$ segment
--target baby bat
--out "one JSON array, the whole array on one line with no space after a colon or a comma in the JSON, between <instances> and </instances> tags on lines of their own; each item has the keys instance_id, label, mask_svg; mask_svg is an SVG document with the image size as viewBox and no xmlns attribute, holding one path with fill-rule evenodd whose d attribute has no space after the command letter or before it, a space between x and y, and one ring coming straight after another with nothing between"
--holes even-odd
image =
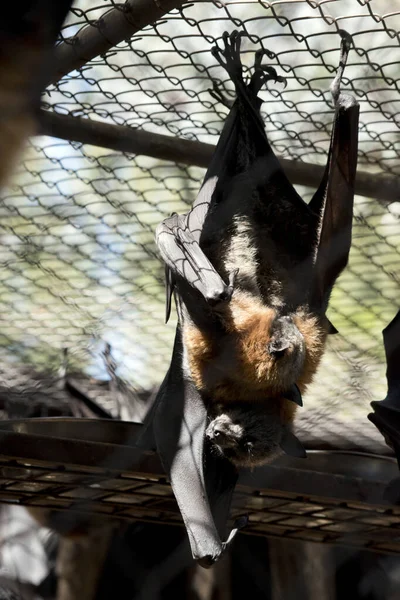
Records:
<instances>
[{"instance_id":1,"label":"baby bat","mask_svg":"<svg viewBox=\"0 0 400 600\"><path fill-rule=\"evenodd\" d=\"M397 314L383 331L383 336L386 358L387 367L386 374L388 386L387 396L384 400L370 402L374 412L368 415L369 420L373 423L382 434L387 444L395 453L400 470L400 309ZM400 498L400 479L396 478L389 484L384 497L393 502L399 502Z\"/></svg>"},{"instance_id":2,"label":"baby bat","mask_svg":"<svg viewBox=\"0 0 400 600\"><path fill-rule=\"evenodd\" d=\"M36 133L36 121L41 95L50 78L53 65L52 49L55 43L63 22L72 4L72 0L21 0L13 3L8 3L1 20L0 29L0 187L7 183L28 137Z\"/></svg>"},{"instance_id":3,"label":"baby bat","mask_svg":"<svg viewBox=\"0 0 400 600\"><path fill-rule=\"evenodd\" d=\"M351 240L352 210L357 157L358 107L354 97L340 92L340 85L352 37L342 30L340 65L331 89L335 105L335 116L327 165L321 184L308 206L299 196L285 175L268 142L259 110L261 102L257 95L263 84L271 80L282 81L272 67L262 65L263 50L256 53L253 74L248 82L244 81L240 55L241 34L223 34L224 50L213 48L213 54L234 82L237 97L230 110L199 194L188 214L171 216L160 224L156 232L156 243L166 266L167 320L171 309L171 296L174 291L178 315L178 322L171 364L146 423L140 446L156 447L167 472L189 534L193 555L205 565L217 560L226 545L221 541L236 477L233 466L252 466L264 463L281 449L296 456L304 456L304 449L290 430L295 410L321 359L327 334L334 331L325 314L334 282L347 263ZM228 104L214 83L214 94Z\"/></svg>"}]
</instances>

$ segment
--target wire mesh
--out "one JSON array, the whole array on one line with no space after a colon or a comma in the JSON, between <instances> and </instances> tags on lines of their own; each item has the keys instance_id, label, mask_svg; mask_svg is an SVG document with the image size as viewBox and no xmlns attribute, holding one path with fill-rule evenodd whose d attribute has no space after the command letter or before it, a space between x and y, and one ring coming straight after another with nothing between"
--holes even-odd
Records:
<instances>
[{"instance_id":1,"label":"wire mesh","mask_svg":"<svg viewBox=\"0 0 400 600\"><path fill-rule=\"evenodd\" d=\"M43 136L32 139L11 185L1 194L0 231L1 385L12 389L25 368L56 374L62 362L62 350L67 347L70 367L98 378L108 378L101 356L105 343L111 343L121 379L142 392L159 384L167 369L172 347L174 320L164 326L163 270L154 245L154 228L171 211L184 212L196 196L205 170L195 166L184 166L144 156L135 156L77 142L67 142ZM326 159L334 107L328 91L339 58L339 28L345 28L355 39L343 86L357 96L361 108L359 170L399 176L399 108L398 79L400 15L389 0L377 2L281 1L232 1L185 4L49 87L43 101L49 111L215 144L227 111L210 96L211 79L221 80L229 95L233 88L209 52L211 47L220 40L223 30L242 29L249 35L243 39L243 63L250 66L254 50L263 45L275 54L271 62L289 81L285 90L278 84L263 92L263 114L268 135L276 153L285 158L322 165ZM332 341L297 421L300 436L309 447L361 448L382 452L388 451L378 433L366 418L371 400L384 398L386 383L381 331L397 311L399 288L398 265L400 244L399 201L385 206L372 198L356 197L353 242L349 267L341 277L332 297L329 316L340 332ZM125 11L123 4L106 1L96 4L83 0L76 2L60 37L66 42L84 25L102 30L102 15L109 10ZM310 197L312 189L299 188L305 199Z\"/></svg>"}]
</instances>

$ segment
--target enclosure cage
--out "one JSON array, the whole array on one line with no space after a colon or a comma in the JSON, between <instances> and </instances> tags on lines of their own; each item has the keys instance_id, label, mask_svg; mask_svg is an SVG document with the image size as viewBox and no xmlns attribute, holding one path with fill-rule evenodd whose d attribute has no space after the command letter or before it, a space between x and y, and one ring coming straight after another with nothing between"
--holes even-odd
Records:
<instances>
[{"instance_id":1,"label":"enclosure cage","mask_svg":"<svg viewBox=\"0 0 400 600\"><path fill-rule=\"evenodd\" d=\"M397 463L378 430L367 420L371 401L386 397L385 358L381 332L399 308L400 198L400 96L398 70L400 59L400 13L390 0L274 0L218 0L186 3L175 0L129 0L125 2L77 0L71 9L55 49L57 70L46 89L39 118L39 135L32 137L9 186L1 191L0 222L0 301L1 305L0 384L0 502L73 513L78 520L95 515L113 520L181 524L179 512L157 456L133 448L140 424L170 363L176 318L165 325L164 271L154 245L154 228L167 215L186 212L196 196L228 110L209 94L212 80L219 82L228 96L234 97L233 86L209 51L226 31L243 30L242 56L246 71L260 45L271 52L270 64L288 80L285 88L277 82L261 92L262 114L269 139L288 176L303 197L309 199L319 183L327 157L334 106L329 90L338 63L341 28L354 37L343 85L360 103L359 149L352 246L349 264L334 289L327 315L340 333L330 338L327 351L296 420L296 432L309 452L308 460L281 458L271 464L240 476L231 517L248 512L250 522L244 533L366 548L385 553L400 553L400 508L384 499L384 487L398 474ZM50 421L53 416L75 416L75 420Z\"/></svg>"}]
</instances>

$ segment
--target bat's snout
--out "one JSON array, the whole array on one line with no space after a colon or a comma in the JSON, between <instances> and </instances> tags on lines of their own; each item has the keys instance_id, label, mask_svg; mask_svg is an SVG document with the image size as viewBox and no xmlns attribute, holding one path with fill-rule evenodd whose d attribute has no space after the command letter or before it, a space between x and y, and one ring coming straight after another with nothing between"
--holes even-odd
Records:
<instances>
[{"instance_id":1,"label":"bat's snout","mask_svg":"<svg viewBox=\"0 0 400 600\"><path fill-rule=\"evenodd\" d=\"M272 358L277 360L282 358L286 355L291 354L294 349L302 346L303 337L290 316L282 316L276 318L271 325L271 335L269 343L267 345L267 351Z\"/></svg>"},{"instance_id":2,"label":"bat's snout","mask_svg":"<svg viewBox=\"0 0 400 600\"><path fill-rule=\"evenodd\" d=\"M206 437L211 441L216 444L222 449L235 448L243 436L243 427L239 424L233 423L227 415L221 415L213 420L208 427L206 431Z\"/></svg>"},{"instance_id":3,"label":"bat's snout","mask_svg":"<svg viewBox=\"0 0 400 600\"><path fill-rule=\"evenodd\" d=\"M284 340L278 340L280 341L275 341L268 344L267 348L269 353L273 358L278 359L282 357L283 357L286 352L290 347L290 343L288 341Z\"/></svg>"}]
</instances>

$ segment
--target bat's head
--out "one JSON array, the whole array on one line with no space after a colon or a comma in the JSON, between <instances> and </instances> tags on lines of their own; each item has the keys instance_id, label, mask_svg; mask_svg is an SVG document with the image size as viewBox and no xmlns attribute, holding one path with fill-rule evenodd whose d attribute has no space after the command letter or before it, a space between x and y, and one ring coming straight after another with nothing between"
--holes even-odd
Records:
<instances>
[{"instance_id":1,"label":"bat's head","mask_svg":"<svg viewBox=\"0 0 400 600\"><path fill-rule=\"evenodd\" d=\"M259 349L262 351L262 356L257 357L259 362L257 373L258 379L268 379L275 386L279 389L283 389L289 382L295 382L300 376L304 366L306 355L306 346L304 337L292 316L288 315L281 316L277 315L272 320L264 333L264 347Z\"/></svg>"},{"instance_id":2,"label":"bat's head","mask_svg":"<svg viewBox=\"0 0 400 600\"><path fill-rule=\"evenodd\" d=\"M273 459L280 451L283 437L286 433L289 420L289 411L285 414L282 410L284 399L269 399L268 402L240 402L229 404L218 403L213 405L209 424L206 431L206 436L213 444L216 450L227 458L238 467L252 467L264 464Z\"/></svg>"}]
</instances>

